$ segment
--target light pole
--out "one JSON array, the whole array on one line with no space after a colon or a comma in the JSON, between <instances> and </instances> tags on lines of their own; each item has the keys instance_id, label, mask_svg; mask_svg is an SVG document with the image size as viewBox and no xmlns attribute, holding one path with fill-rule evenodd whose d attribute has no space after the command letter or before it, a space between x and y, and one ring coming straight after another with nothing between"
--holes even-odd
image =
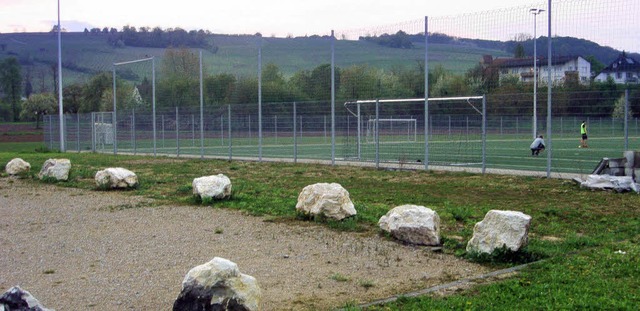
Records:
<instances>
[{"instance_id":1,"label":"light pole","mask_svg":"<svg viewBox=\"0 0 640 311\"><path fill-rule=\"evenodd\" d=\"M546 10L541 9L533 8L529 12L534 15L534 54L533 58L534 68L534 86L533 109L533 127L532 125L533 133L534 140L537 136L537 45L536 43L537 39L536 35L537 23L537 15Z\"/></svg>"},{"instance_id":2,"label":"light pole","mask_svg":"<svg viewBox=\"0 0 640 311\"><path fill-rule=\"evenodd\" d=\"M60 12L60 1L58 0L58 8L57 12L58 18L57 32L58 38L58 94L59 112L60 134L60 151L65 153L64 130L64 125L63 102L62 74L61 48L61 35Z\"/></svg>"}]
</instances>

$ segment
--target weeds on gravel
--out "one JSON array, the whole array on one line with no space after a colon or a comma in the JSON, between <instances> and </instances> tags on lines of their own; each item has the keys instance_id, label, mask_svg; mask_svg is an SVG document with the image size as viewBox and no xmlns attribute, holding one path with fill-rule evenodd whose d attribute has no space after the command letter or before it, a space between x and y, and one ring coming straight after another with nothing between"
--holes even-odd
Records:
<instances>
[{"instance_id":1,"label":"weeds on gravel","mask_svg":"<svg viewBox=\"0 0 640 311\"><path fill-rule=\"evenodd\" d=\"M72 163L73 180L59 185L95 190L93 176L97 170L119 166L135 171L141 182L139 188L128 193L156 199L159 203L200 204L191 198L187 185L196 177L223 173L231 178L234 190L232 198L214 203L216 207L238 209L253 215L266 215L272 221L309 221L338 230L378 233L377 220L393 207L404 204L423 205L436 211L441 216L441 231L444 253L467 256L465 247L473 232L473 224L482 220L489 209L518 210L533 217L526 252L519 254L504 253L483 260L492 265L496 262L527 262L540 258L547 258L544 262L531 265L516 276L493 284L484 285L443 298L427 297L402 299L374 310L465 309L490 309L515 310L547 308L558 309L632 309L640 303L637 293L640 288L640 245L640 210L640 196L630 193L622 194L580 189L570 181L540 178L426 171L387 171L368 168L277 163L232 162L215 160L183 159L104 155L88 153L35 153L32 145L29 150L16 151L4 148L0 152L0 163L6 163L13 158L20 157L31 164L35 172L48 157L69 158ZM359 214L342 222L297 217L295 207L299 193L305 186L319 182L337 182L348 190ZM27 182L39 182L29 173ZM390 253L387 264L394 260Z\"/></svg>"}]
</instances>

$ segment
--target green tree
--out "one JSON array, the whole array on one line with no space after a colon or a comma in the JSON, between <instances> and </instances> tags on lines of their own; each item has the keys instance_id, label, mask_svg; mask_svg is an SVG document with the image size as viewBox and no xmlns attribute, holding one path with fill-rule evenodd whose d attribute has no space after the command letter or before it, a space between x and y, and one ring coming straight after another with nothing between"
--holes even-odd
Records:
<instances>
[{"instance_id":1,"label":"green tree","mask_svg":"<svg viewBox=\"0 0 640 311\"><path fill-rule=\"evenodd\" d=\"M197 106L199 102L199 60L197 56L189 50L185 48L176 49L170 48L165 51L162 61L161 72L161 78L157 88L158 98L161 100L159 105L171 107L174 106L180 107Z\"/></svg>"},{"instance_id":2,"label":"green tree","mask_svg":"<svg viewBox=\"0 0 640 311\"><path fill-rule=\"evenodd\" d=\"M517 58L525 58L525 51L524 46L520 43L519 43L515 46L514 53L514 57Z\"/></svg>"},{"instance_id":3,"label":"green tree","mask_svg":"<svg viewBox=\"0 0 640 311\"><path fill-rule=\"evenodd\" d=\"M36 121L36 128L40 128L40 121L44 115L56 112L57 108L57 102L53 94L49 93L32 94L28 99L22 102L22 109L20 113L20 119L29 121L35 119Z\"/></svg>"},{"instance_id":4,"label":"green tree","mask_svg":"<svg viewBox=\"0 0 640 311\"><path fill-rule=\"evenodd\" d=\"M205 104L209 106L222 104L230 102L231 98L236 86L237 81L235 76L226 73L213 76L209 76L205 77L203 82L204 100Z\"/></svg>"},{"instance_id":5,"label":"green tree","mask_svg":"<svg viewBox=\"0 0 640 311\"><path fill-rule=\"evenodd\" d=\"M104 92L113 88L112 75L106 72L103 72L91 78L91 80L83 87L82 94L83 101L79 108L79 112L96 112L101 111L101 105L103 98L103 94ZM110 111L113 109L107 109L106 111Z\"/></svg>"},{"instance_id":6,"label":"green tree","mask_svg":"<svg viewBox=\"0 0 640 311\"><path fill-rule=\"evenodd\" d=\"M72 113L79 113L83 100L83 87L80 83L76 83L63 88L63 97L64 111Z\"/></svg>"},{"instance_id":7,"label":"green tree","mask_svg":"<svg viewBox=\"0 0 640 311\"><path fill-rule=\"evenodd\" d=\"M0 87L5 95L5 100L10 103L13 122L19 120L19 104L21 97L22 84L21 67L16 57L10 57L0 62Z\"/></svg>"}]
</instances>

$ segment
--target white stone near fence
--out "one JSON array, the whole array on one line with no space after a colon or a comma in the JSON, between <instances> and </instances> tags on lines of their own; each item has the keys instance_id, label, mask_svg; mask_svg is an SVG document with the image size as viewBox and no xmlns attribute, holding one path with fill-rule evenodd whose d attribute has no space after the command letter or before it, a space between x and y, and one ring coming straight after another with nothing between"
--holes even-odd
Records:
<instances>
[{"instance_id":1,"label":"white stone near fence","mask_svg":"<svg viewBox=\"0 0 640 311\"><path fill-rule=\"evenodd\" d=\"M306 186L299 195L296 207L297 210L305 214L315 216L323 215L328 218L339 220L356 215L356 211L352 202L350 199L348 191L339 184L335 183L318 183L312 185Z\"/></svg>"},{"instance_id":2,"label":"white stone near fence","mask_svg":"<svg viewBox=\"0 0 640 311\"><path fill-rule=\"evenodd\" d=\"M222 199L229 198L231 195L232 186L231 182L229 178L223 174L216 175L195 178L192 182L193 194L198 196L203 199L209 198L218 199Z\"/></svg>"},{"instance_id":3,"label":"white stone near fence","mask_svg":"<svg viewBox=\"0 0 640 311\"><path fill-rule=\"evenodd\" d=\"M18 286L14 286L1 295L0 296L0 310L3 311L5 310L10 311L14 310L19 311L23 310L34 311L55 311L50 309L45 308L32 294Z\"/></svg>"},{"instance_id":4,"label":"white stone near fence","mask_svg":"<svg viewBox=\"0 0 640 311\"><path fill-rule=\"evenodd\" d=\"M378 224L381 229L389 233L395 238L404 242L421 245L435 246L440 245L440 219L438 214L434 211L423 206L413 205L402 205L396 207L389 211L386 215L381 217Z\"/></svg>"},{"instance_id":5,"label":"white stone near fence","mask_svg":"<svg viewBox=\"0 0 640 311\"><path fill-rule=\"evenodd\" d=\"M54 178L57 180L64 180L64 181L68 180L69 172L71 168L71 163L69 159L47 159L44 163L38 175L39 178L42 179L46 177Z\"/></svg>"},{"instance_id":6,"label":"white stone near fence","mask_svg":"<svg viewBox=\"0 0 640 311\"><path fill-rule=\"evenodd\" d=\"M106 187L114 189L121 188L119 189L133 188L138 185L138 178L136 174L129 170L122 168L107 168L107 169L96 172L95 179L96 185L99 187Z\"/></svg>"},{"instance_id":7,"label":"white stone near fence","mask_svg":"<svg viewBox=\"0 0 640 311\"><path fill-rule=\"evenodd\" d=\"M29 163L20 158L15 158L11 160L6 164L5 169L6 173L10 175L17 175L23 173L29 172L31 167Z\"/></svg>"},{"instance_id":8,"label":"white stone near fence","mask_svg":"<svg viewBox=\"0 0 640 311\"><path fill-rule=\"evenodd\" d=\"M525 214L517 211L512 211L490 210L482 221L476 223L472 239L468 243L466 248L467 252L491 253L495 250L505 246L512 251L518 251L528 244L528 232L531 221L531 216Z\"/></svg>"},{"instance_id":9,"label":"white stone near fence","mask_svg":"<svg viewBox=\"0 0 640 311\"><path fill-rule=\"evenodd\" d=\"M246 310L250 311L259 310L259 306L261 298L261 290L255 278L245 274L240 273L236 263L223 258L215 257L209 262L191 269L185 277L182 283L182 290L178 297L175 301L173 306L173 310Z\"/></svg>"}]
</instances>

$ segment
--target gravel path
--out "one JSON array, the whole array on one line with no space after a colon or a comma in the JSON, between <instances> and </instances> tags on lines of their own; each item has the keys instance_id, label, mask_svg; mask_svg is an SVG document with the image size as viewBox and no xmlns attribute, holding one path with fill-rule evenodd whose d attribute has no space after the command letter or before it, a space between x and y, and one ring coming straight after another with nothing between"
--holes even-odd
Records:
<instances>
[{"instance_id":1,"label":"gravel path","mask_svg":"<svg viewBox=\"0 0 640 311\"><path fill-rule=\"evenodd\" d=\"M352 303L362 303L487 272L486 268L423 248L403 245L380 236L338 232L306 222L286 223L271 222L268 218L248 216L238 211L188 206L153 206L151 200L115 192L101 192L67 188L0 177L0 289L4 291L16 284L29 291L45 306L58 310L171 310L173 302L180 292L182 278L193 267L206 262L217 256L236 262L241 272L255 277L261 286L263 297L261 305L264 310L326 310Z\"/></svg>"}]
</instances>

